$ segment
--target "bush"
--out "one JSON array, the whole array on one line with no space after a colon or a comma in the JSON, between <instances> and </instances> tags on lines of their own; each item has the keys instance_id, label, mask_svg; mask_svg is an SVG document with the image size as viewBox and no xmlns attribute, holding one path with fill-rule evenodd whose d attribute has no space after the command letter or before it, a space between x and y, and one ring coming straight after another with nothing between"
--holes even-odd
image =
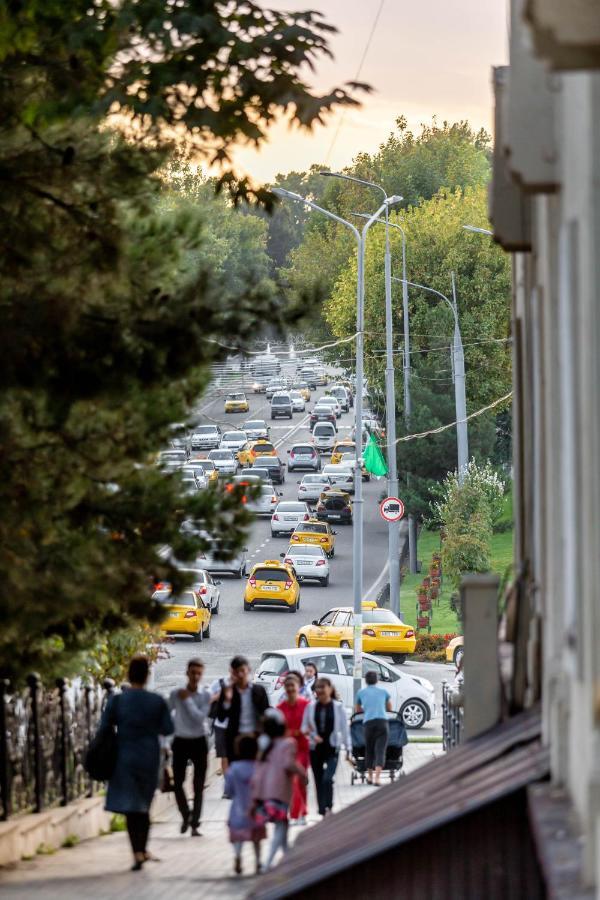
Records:
<instances>
[{"instance_id":1,"label":"bush","mask_svg":"<svg viewBox=\"0 0 600 900\"><path fill-rule=\"evenodd\" d=\"M455 634L446 634L444 635L436 634L418 635L416 643L415 654L419 655L433 653L442 653L443 659L445 659L445 649L450 641L457 635Z\"/></svg>"}]
</instances>

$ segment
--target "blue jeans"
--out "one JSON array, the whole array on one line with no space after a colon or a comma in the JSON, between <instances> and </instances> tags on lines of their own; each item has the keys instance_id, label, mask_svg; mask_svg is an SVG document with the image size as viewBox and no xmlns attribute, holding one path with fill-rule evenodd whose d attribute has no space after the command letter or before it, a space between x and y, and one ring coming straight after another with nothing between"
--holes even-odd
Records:
<instances>
[{"instance_id":1,"label":"blue jeans","mask_svg":"<svg viewBox=\"0 0 600 900\"><path fill-rule=\"evenodd\" d=\"M319 814L325 815L326 811L331 810L333 805L333 790L335 774L338 762L338 752L328 746L324 748L319 744L315 749L310 751L311 767L314 775Z\"/></svg>"}]
</instances>

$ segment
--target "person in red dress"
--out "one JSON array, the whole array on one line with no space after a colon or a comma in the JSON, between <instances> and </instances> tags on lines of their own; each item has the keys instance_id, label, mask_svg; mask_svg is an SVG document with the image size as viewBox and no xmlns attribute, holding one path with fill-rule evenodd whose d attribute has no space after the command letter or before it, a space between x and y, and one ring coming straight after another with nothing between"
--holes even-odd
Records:
<instances>
[{"instance_id":1,"label":"person in red dress","mask_svg":"<svg viewBox=\"0 0 600 900\"><path fill-rule=\"evenodd\" d=\"M297 753L296 758L297 762L308 771L310 764L309 742L307 737L301 730L304 712L310 701L300 695L300 682L298 676L290 673L285 679L284 686L286 698L279 703L277 708L281 711L285 719L287 728L287 734L295 740ZM294 776L292 798L290 808L290 817L291 821L301 825L306 824L307 808L307 787L305 782L297 776Z\"/></svg>"}]
</instances>

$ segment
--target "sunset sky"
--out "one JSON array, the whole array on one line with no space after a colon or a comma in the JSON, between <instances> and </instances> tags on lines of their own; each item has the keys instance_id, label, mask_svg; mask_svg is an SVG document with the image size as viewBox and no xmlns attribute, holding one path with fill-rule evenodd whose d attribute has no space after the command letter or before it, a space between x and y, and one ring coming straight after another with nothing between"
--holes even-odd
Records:
<instances>
[{"instance_id":1,"label":"sunset sky","mask_svg":"<svg viewBox=\"0 0 600 900\"><path fill-rule=\"evenodd\" d=\"M396 117L403 114L414 129L435 115L441 120L469 119L473 126L491 128L490 67L507 61L507 13L503 0L386 0L359 79L372 85L374 93L365 98L362 108L347 110L334 141L340 113L331 118L326 127L317 127L312 134L303 134L281 122L271 130L268 143L259 151L249 148L238 148L234 156L236 166L257 181L269 180L277 173L295 169L304 170L317 161L338 169L349 164L359 151L374 152L393 129ZM323 60L314 76L306 75L316 89L324 91L354 78L381 0L269 0L267 6L288 10L315 9L340 30L331 42L335 60Z\"/></svg>"}]
</instances>

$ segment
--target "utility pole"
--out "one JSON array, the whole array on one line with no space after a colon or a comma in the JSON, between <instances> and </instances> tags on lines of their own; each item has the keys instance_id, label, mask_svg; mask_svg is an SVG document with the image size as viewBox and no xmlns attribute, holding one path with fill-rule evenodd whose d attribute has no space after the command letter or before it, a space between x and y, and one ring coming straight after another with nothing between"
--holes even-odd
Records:
<instances>
[{"instance_id":1,"label":"utility pole","mask_svg":"<svg viewBox=\"0 0 600 900\"><path fill-rule=\"evenodd\" d=\"M393 334L393 320L390 243L389 238L389 210L386 206L385 257L384 261L385 281L386 358L385 382L386 386L386 421L388 468L388 496L398 497L398 489L396 434L396 412ZM401 618L400 586L400 521L388 523L389 577L390 603L391 611Z\"/></svg>"},{"instance_id":2,"label":"utility pole","mask_svg":"<svg viewBox=\"0 0 600 900\"><path fill-rule=\"evenodd\" d=\"M455 317L454 344L455 399L457 426L458 470L458 476L459 484L463 482L464 476L469 460L468 437L468 424L466 420L467 413L466 408L466 392L464 356L461 334L459 324L454 271L451 275L452 283L452 301Z\"/></svg>"}]
</instances>

